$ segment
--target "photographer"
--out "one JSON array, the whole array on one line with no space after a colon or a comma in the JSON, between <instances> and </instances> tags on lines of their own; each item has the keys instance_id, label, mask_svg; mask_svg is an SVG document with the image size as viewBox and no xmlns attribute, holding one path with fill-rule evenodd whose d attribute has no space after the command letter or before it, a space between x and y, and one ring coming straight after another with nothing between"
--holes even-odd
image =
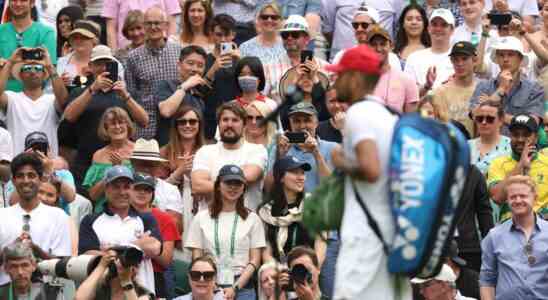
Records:
<instances>
[{"instance_id":1,"label":"photographer","mask_svg":"<svg viewBox=\"0 0 548 300\"><path fill-rule=\"evenodd\" d=\"M296 299L303 300L313 300L328 299L321 295L319 284L319 277L320 271L318 259L314 251L310 248L302 246L298 246L291 250L288 255L289 278L297 295ZM282 285L287 281L286 273L281 272L279 280Z\"/></svg>"},{"instance_id":2,"label":"photographer","mask_svg":"<svg viewBox=\"0 0 548 300\"><path fill-rule=\"evenodd\" d=\"M124 266L114 250L109 250L104 252L98 265L85 281L82 283L76 292L75 300L111 299L142 300L154 299L154 295L141 286L136 280L137 270L137 266ZM115 266L116 277L110 272L114 269L110 266Z\"/></svg>"},{"instance_id":3,"label":"photographer","mask_svg":"<svg viewBox=\"0 0 548 300\"><path fill-rule=\"evenodd\" d=\"M10 278L10 282L0 285L0 299L22 299L43 300L64 299L58 288L53 288L41 282L32 282L32 273L37 269L36 261L31 248L22 242L16 242L3 249L3 258L5 265L5 269Z\"/></svg>"}]
</instances>

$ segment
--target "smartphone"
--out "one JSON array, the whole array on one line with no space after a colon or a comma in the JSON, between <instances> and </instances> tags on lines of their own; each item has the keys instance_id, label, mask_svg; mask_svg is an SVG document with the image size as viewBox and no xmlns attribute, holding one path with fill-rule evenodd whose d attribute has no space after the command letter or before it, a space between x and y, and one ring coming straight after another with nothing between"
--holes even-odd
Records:
<instances>
[{"instance_id":1,"label":"smartphone","mask_svg":"<svg viewBox=\"0 0 548 300\"><path fill-rule=\"evenodd\" d=\"M304 143L307 137L307 136L306 132L285 132L284 134L288 139L290 144L299 144Z\"/></svg>"},{"instance_id":2,"label":"smartphone","mask_svg":"<svg viewBox=\"0 0 548 300\"><path fill-rule=\"evenodd\" d=\"M221 48L220 51L221 55L224 55L229 53L235 50L235 45L231 42L224 42L220 44Z\"/></svg>"},{"instance_id":3,"label":"smartphone","mask_svg":"<svg viewBox=\"0 0 548 300\"><path fill-rule=\"evenodd\" d=\"M301 63L305 63L308 60L312 60L313 58L313 51L309 50L302 50L301 53Z\"/></svg>"},{"instance_id":4,"label":"smartphone","mask_svg":"<svg viewBox=\"0 0 548 300\"><path fill-rule=\"evenodd\" d=\"M23 49L21 53L22 59L25 60L42 60L43 58L43 51L40 49L35 48L33 49Z\"/></svg>"},{"instance_id":5,"label":"smartphone","mask_svg":"<svg viewBox=\"0 0 548 300\"><path fill-rule=\"evenodd\" d=\"M114 61L110 61L106 63L106 72L109 72L108 78L114 82L118 81L118 63Z\"/></svg>"},{"instance_id":6,"label":"smartphone","mask_svg":"<svg viewBox=\"0 0 548 300\"><path fill-rule=\"evenodd\" d=\"M48 144L44 143L36 143L31 145L31 149L36 152L40 152L46 155L47 155L48 151Z\"/></svg>"},{"instance_id":7,"label":"smartphone","mask_svg":"<svg viewBox=\"0 0 548 300\"><path fill-rule=\"evenodd\" d=\"M503 25L507 25L511 22L512 18L512 15L510 14L502 13L504 14L498 13L490 13L489 12L488 17L492 25L500 26Z\"/></svg>"}]
</instances>

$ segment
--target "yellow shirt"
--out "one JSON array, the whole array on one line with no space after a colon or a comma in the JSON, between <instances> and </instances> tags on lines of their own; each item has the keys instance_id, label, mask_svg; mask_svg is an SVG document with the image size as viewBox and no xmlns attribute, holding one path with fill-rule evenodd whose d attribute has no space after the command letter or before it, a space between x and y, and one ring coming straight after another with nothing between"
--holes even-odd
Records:
<instances>
[{"instance_id":1,"label":"yellow shirt","mask_svg":"<svg viewBox=\"0 0 548 300\"><path fill-rule=\"evenodd\" d=\"M529 175L536 185L537 197L534 207L534 211L538 212L544 208L548 208L548 155L539 152L536 157L536 158L531 161L531 167ZM518 163L511 155L504 155L506 156L501 156L493 160L487 172L487 186L490 188L499 182L504 180L511 171L515 168ZM501 206L500 219L503 221L511 217L511 212L507 204L505 203Z\"/></svg>"}]
</instances>

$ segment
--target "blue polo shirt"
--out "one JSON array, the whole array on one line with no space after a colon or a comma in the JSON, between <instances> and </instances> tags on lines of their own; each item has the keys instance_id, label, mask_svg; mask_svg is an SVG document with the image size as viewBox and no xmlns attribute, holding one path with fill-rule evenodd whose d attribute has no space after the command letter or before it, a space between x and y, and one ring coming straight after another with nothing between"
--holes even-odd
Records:
<instances>
[{"instance_id":1,"label":"blue polo shirt","mask_svg":"<svg viewBox=\"0 0 548 300\"><path fill-rule=\"evenodd\" d=\"M311 166L311 170L306 173L304 192L308 193L313 191L315 187L319 184L320 180L317 163L312 153L305 152L295 145L292 145L289 149L287 155L293 156L302 161L308 162ZM331 157L331 152L339 145L336 143L322 140L317 137L319 151L330 168L334 169ZM270 148L267 171L271 172L276 158L276 154L277 150L276 141L274 141Z\"/></svg>"}]
</instances>

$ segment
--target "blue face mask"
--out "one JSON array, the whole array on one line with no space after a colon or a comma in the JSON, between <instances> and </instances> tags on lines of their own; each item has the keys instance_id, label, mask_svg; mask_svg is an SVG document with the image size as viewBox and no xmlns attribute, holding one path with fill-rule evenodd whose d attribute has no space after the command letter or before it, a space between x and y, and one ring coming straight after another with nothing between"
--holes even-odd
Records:
<instances>
[{"instance_id":1,"label":"blue face mask","mask_svg":"<svg viewBox=\"0 0 548 300\"><path fill-rule=\"evenodd\" d=\"M238 82L242 92L257 92L258 86L258 78L254 76L242 76L238 77Z\"/></svg>"}]
</instances>

